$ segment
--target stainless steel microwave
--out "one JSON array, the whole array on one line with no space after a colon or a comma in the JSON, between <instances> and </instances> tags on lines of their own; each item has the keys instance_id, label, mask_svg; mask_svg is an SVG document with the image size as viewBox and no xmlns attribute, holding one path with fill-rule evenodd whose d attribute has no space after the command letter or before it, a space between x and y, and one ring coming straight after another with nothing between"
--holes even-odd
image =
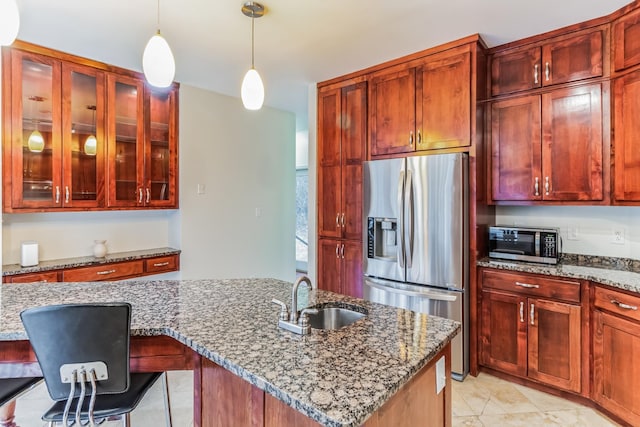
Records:
<instances>
[{"instance_id":1,"label":"stainless steel microwave","mask_svg":"<svg viewBox=\"0 0 640 427\"><path fill-rule=\"evenodd\" d=\"M532 228L500 226L493 226L489 228L489 256L493 258L534 262L538 263L557 264L559 258L561 253L561 242L560 233L558 228Z\"/></svg>"}]
</instances>

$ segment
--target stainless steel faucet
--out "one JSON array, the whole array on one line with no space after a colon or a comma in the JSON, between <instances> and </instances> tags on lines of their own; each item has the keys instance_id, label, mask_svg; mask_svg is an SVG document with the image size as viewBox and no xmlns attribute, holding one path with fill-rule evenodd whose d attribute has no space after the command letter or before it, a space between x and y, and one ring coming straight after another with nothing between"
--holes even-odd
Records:
<instances>
[{"instance_id":1,"label":"stainless steel faucet","mask_svg":"<svg viewBox=\"0 0 640 427\"><path fill-rule=\"evenodd\" d=\"M300 283L305 282L310 290L313 290L313 286L310 279L304 275L298 278L293 285L292 289L291 304L291 310L289 310L285 303L274 298L272 302L281 306L281 311L279 317L278 326L295 333L302 334L309 334L311 329L309 325L307 314L314 314L318 313L318 309L306 308L299 314L297 303L297 294Z\"/></svg>"},{"instance_id":2,"label":"stainless steel faucet","mask_svg":"<svg viewBox=\"0 0 640 427\"><path fill-rule=\"evenodd\" d=\"M300 283L305 282L310 290L313 290L313 286L311 280L305 275L301 275L294 283L292 289L291 303L290 322L295 323L298 321L297 293Z\"/></svg>"}]
</instances>

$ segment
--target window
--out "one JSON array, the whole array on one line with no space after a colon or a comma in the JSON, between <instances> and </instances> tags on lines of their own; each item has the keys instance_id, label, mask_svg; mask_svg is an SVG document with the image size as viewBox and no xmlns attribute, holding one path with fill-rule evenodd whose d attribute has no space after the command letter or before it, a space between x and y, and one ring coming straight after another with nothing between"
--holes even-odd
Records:
<instances>
[{"instance_id":1,"label":"window","mask_svg":"<svg viewBox=\"0 0 640 427\"><path fill-rule=\"evenodd\" d=\"M296 270L301 271L308 272L308 249L309 245L308 228L308 198L309 184L308 175L309 177L308 169L297 169L296 174Z\"/></svg>"}]
</instances>

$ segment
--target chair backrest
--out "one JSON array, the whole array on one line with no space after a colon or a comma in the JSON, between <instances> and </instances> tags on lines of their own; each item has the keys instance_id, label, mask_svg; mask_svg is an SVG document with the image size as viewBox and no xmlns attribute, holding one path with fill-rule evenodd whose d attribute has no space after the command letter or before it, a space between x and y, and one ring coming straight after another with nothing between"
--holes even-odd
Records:
<instances>
[{"instance_id":1,"label":"chair backrest","mask_svg":"<svg viewBox=\"0 0 640 427\"><path fill-rule=\"evenodd\" d=\"M127 303L106 303L104 304L71 304L37 307L24 310L20 315L30 341L42 370L50 397L55 401L66 400L70 392L70 384L61 382L60 367L65 364L101 361L107 365L108 379L97 382L97 394L105 394L122 393L129 388L129 354L131 305ZM80 395L80 390L76 389L76 396Z\"/></svg>"}]
</instances>

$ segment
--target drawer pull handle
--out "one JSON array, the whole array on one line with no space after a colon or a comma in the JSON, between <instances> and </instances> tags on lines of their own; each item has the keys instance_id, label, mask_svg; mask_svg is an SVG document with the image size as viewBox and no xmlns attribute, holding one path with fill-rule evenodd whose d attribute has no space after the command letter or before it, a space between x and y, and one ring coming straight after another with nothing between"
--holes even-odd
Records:
<instances>
[{"instance_id":1,"label":"drawer pull handle","mask_svg":"<svg viewBox=\"0 0 640 427\"><path fill-rule=\"evenodd\" d=\"M515 282L515 285L520 287L527 288L536 288L536 289L540 287L539 285L535 284L531 284L519 282Z\"/></svg>"},{"instance_id":2,"label":"drawer pull handle","mask_svg":"<svg viewBox=\"0 0 640 427\"><path fill-rule=\"evenodd\" d=\"M530 323L531 325L535 325L535 308L534 304L531 304L530 311Z\"/></svg>"},{"instance_id":3,"label":"drawer pull handle","mask_svg":"<svg viewBox=\"0 0 640 427\"><path fill-rule=\"evenodd\" d=\"M100 275L106 275L114 273L118 270L114 269L110 269L112 270L107 270L98 272L95 274Z\"/></svg>"},{"instance_id":4,"label":"drawer pull handle","mask_svg":"<svg viewBox=\"0 0 640 427\"><path fill-rule=\"evenodd\" d=\"M160 267L169 265L169 262L161 262L159 263L154 263L153 266L156 267Z\"/></svg>"},{"instance_id":5,"label":"drawer pull handle","mask_svg":"<svg viewBox=\"0 0 640 427\"><path fill-rule=\"evenodd\" d=\"M617 305L619 308L629 310L637 311L639 307L627 304L626 304L616 300L611 300L611 303Z\"/></svg>"},{"instance_id":6,"label":"drawer pull handle","mask_svg":"<svg viewBox=\"0 0 640 427\"><path fill-rule=\"evenodd\" d=\"M537 64L535 64L534 69L534 84L539 84L539 65Z\"/></svg>"},{"instance_id":7,"label":"drawer pull handle","mask_svg":"<svg viewBox=\"0 0 640 427\"><path fill-rule=\"evenodd\" d=\"M537 177L535 177L535 181L534 188L535 192L534 194L535 196L539 196L539 178Z\"/></svg>"},{"instance_id":8,"label":"drawer pull handle","mask_svg":"<svg viewBox=\"0 0 640 427\"><path fill-rule=\"evenodd\" d=\"M520 318L520 322L523 323L524 323L524 302L520 302L520 312L519 310Z\"/></svg>"}]
</instances>

